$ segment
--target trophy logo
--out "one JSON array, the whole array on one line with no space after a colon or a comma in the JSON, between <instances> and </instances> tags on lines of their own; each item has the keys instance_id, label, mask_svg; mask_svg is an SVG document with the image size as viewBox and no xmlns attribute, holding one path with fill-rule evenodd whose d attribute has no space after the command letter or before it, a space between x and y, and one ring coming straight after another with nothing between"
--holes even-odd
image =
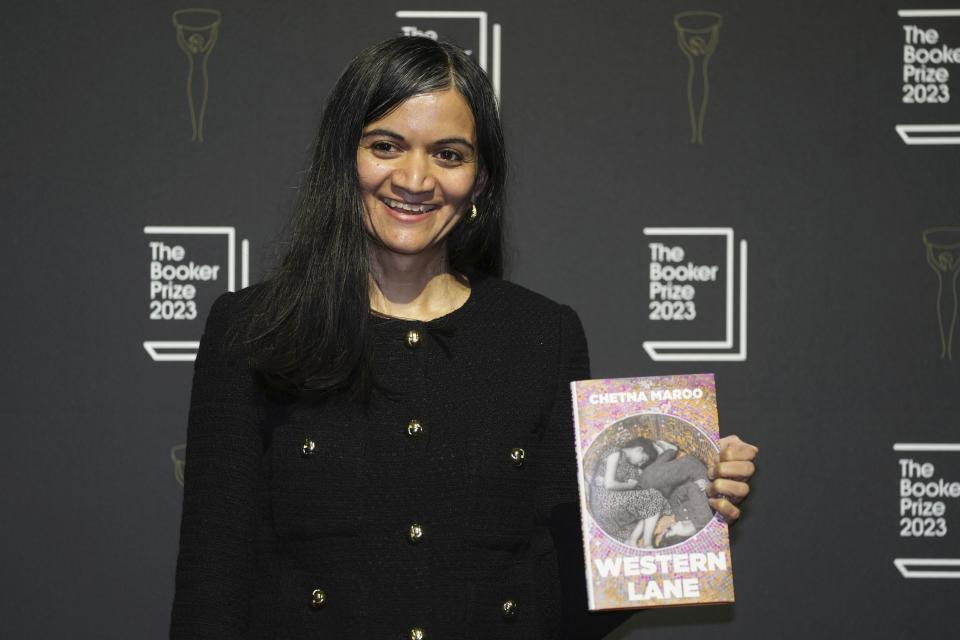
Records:
<instances>
[{"instance_id":1,"label":"trophy logo","mask_svg":"<svg viewBox=\"0 0 960 640\"><path fill-rule=\"evenodd\" d=\"M893 444L893 451L897 452L898 490L898 508L897 512L899 537L904 543L903 548L913 556L921 544L928 557L895 557L893 563L903 579L960 579L960 557L946 557L956 555L957 545L950 538L959 520L955 510L960 506L960 482L955 474L959 469L956 454L960 453L960 443L905 442Z\"/></svg>"},{"instance_id":2,"label":"trophy logo","mask_svg":"<svg viewBox=\"0 0 960 640\"><path fill-rule=\"evenodd\" d=\"M497 23L490 25L487 11L399 10L394 14L401 20L400 33L409 36L428 37L435 40L442 39L457 44L476 60L480 67L489 75L496 95L499 101L501 94L501 25Z\"/></svg>"},{"instance_id":3,"label":"trophy logo","mask_svg":"<svg viewBox=\"0 0 960 640\"><path fill-rule=\"evenodd\" d=\"M960 227L937 227L923 231L923 240L926 250L926 260L936 275L938 283L936 309L941 344L940 359L952 360L952 342L956 327L958 315L958 275L960 275Z\"/></svg>"},{"instance_id":4,"label":"trophy logo","mask_svg":"<svg viewBox=\"0 0 960 640\"><path fill-rule=\"evenodd\" d=\"M728 227L648 227L643 230L644 235L650 236L645 251L649 264L648 311L646 333L661 334L665 339L643 341L643 348L653 361L716 361L741 362L747 360L747 240L735 241L733 229Z\"/></svg>"},{"instance_id":5,"label":"trophy logo","mask_svg":"<svg viewBox=\"0 0 960 640\"><path fill-rule=\"evenodd\" d=\"M208 97L208 75L207 66L210 55L216 43L221 22L221 14L218 10L202 8L189 8L175 11L172 18L176 33L176 42L187 58L188 66L187 70L186 93L192 128L191 141L203 143L203 129Z\"/></svg>"},{"instance_id":6,"label":"trophy logo","mask_svg":"<svg viewBox=\"0 0 960 640\"><path fill-rule=\"evenodd\" d=\"M155 362L179 362L195 360L203 327L198 311L208 307L216 296L226 291L235 291L237 278L236 228L225 226L145 226L144 230L147 240L149 284L148 329L154 338L143 342L143 348ZM240 242L239 272L241 289L249 285L249 241L243 238Z\"/></svg>"},{"instance_id":7,"label":"trophy logo","mask_svg":"<svg viewBox=\"0 0 960 640\"><path fill-rule=\"evenodd\" d=\"M184 484L185 455L186 453L186 444L180 444L171 448L170 453L170 458L173 464L174 470L174 476L181 488Z\"/></svg>"},{"instance_id":8,"label":"trophy logo","mask_svg":"<svg viewBox=\"0 0 960 640\"><path fill-rule=\"evenodd\" d=\"M905 145L960 145L960 123L956 122L955 110L950 108L951 96L950 80L960 72L960 47L955 46L960 40L960 9L911 9L898 11L898 17L903 20L900 42L901 49L899 99L905 119L913 122L895 124L895 131Z\"/></svg>"},{"instance_id":9,"label":"trophy logo","mask_svg":"<svg viewBox=\"0 0 960 640\"><path fill-rule=\"evenodd\" d=\"M703 11L687 11L676 14L673 21L677 34L678 45L688 60L687 97L691 129L691 144L703 144L703 130L709 95L709 81L708 70L709 62L718 45L720 28L722 24L722 16L718 13Z\"/></svg>"}]
</instances>

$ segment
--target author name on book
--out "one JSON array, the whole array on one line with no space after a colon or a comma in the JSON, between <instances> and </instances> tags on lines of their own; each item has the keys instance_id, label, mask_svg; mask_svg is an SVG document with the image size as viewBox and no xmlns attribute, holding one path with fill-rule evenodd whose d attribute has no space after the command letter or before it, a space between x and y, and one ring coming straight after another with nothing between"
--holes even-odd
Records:
<instances>
[{"instance_id":1,"label":"author name on book","mask_svg":"<svg viewBox=\"0 0 960 640\"><path fill-rule=\"evenodd\" d=\"M590 394L588 400L590 404L612 404L632 402L644 402L674 400L686 400L703 398L704 393L703 389L699 387L693 388L640 390L634 391L596 393Z\"/></svg>"}]
</instances>

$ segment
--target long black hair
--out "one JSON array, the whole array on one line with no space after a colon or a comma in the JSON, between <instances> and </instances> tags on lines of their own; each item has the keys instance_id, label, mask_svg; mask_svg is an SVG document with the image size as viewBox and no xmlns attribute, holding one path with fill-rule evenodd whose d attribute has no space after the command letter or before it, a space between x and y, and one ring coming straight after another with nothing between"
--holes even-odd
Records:
<instances>
[{"instance_id":1,"label":"long black hair","mask_svg":"<svg viewBox=\"0 0 960 640\"><path fill-rule=\"evenodd\" d=\"M315 397L346 389L365 397L372 383L368 353L369 301L369 263L363 219L364 213L357 172L357 151L364 126L384 116L412 96L454 88L466 99L474 118L480 171L486 174L485 186L475 203L479 213L473 224L460 223L447 237L449 267L458 273L473 270L496 276L502 275L502 222L506 166L505 151L496 98L486 74L462 49L426 38L403 36L384 41L365 50L348 65L328 98L314 144L313 157L301 185L292 222L288 250L270 277L254 290L245 343L259 382L269 390L297 397Z\"/></svg>"},{"instance_id":2,"label":"long black hair","mask_svg":"<svg viewBox=\"0 0 960 640\"><path fill-rule=\"evenodd\" d=\"M621 450L639 447L645 451L647 458L644 463L638 466L642 469L651 464L655 461L659 454L655 446L649 439L642 436L638 436L617 447Z\"/></svg>"}]
</instances>

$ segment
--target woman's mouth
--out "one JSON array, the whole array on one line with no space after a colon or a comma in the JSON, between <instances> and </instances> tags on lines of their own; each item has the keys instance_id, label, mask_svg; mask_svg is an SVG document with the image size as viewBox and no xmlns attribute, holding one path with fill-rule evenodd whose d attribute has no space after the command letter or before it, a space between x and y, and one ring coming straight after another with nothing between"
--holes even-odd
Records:
<instances>
[{"instance_id":1,"label":"woman's mouth","mask_svg":"<svg viewBox=\"0 0 960 640\"><path fill-rule=\"evenodd\" d=\"M410 216L417 216L431 212L439 207L440 205L423 203L419 204L405 202L385 197L382 197L381 200L389 209L401 215Z\"/></svg>"}]
</instances>

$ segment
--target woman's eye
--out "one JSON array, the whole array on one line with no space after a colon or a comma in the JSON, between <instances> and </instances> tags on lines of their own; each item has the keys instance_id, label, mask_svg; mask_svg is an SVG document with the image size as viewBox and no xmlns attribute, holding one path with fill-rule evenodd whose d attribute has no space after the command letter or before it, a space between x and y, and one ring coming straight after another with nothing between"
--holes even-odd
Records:
<instances>
[{"instance_id":1,"label":"woman's eye","mask_svg":"<svg viewBox=\"0 0 960 640\"><path fill-rule=\"evenodd\" d=\"M371 144L370 147L373 151L381 153L391 153L397 150L394 144L384 141L378 141Z\"/></svg>"},{"instance_id":2,"label":"woman's eye","mask_svg":"<svg viewBox=\"0 0 960 640\"><path fill-rule=\"evenodd\" d=\"M442 149L436 155L440 160L446 163L458 163L463 161L463 155L456 151L451 149Z\"/></svg>"}]
</instances>

